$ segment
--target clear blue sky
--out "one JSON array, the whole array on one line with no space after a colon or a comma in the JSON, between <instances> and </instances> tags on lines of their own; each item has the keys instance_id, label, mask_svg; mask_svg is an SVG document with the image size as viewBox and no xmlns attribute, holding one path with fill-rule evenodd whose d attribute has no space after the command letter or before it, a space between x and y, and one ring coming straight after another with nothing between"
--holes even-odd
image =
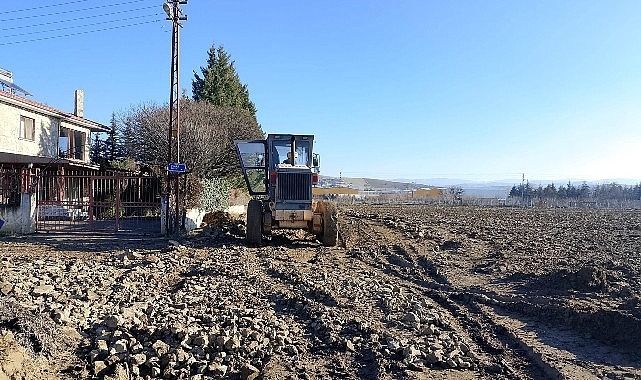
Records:
<instances>
[{"instance_id":1,"label":"clear blue sky","mask_svg":"<svg viewBox=\"0 0 641 380\"><path fill-rule=\"evenodd\" d=\"M265 132L315 133L318 152L322 154L322 174L391 179L444 177L477 180L512 179L519 184L523 172L528 179L600 179L623 178L641 180L641 1L376 1L281 1L191 0L182 8L188 16L181 34L181 85L190 95L193 72L206 64L206 53L212 43L225 45L258 110L258 119ZM8 0L0 13L0 66L13 72L16 83L32 93L34 99L64 110L73 111L73 89L85 89L85 117L107 124L112 112L121 112L140 102L167 103L169 95L171 25L162 11L162 1L152 0L48 0Z\"/></svg>"}]
</instances>

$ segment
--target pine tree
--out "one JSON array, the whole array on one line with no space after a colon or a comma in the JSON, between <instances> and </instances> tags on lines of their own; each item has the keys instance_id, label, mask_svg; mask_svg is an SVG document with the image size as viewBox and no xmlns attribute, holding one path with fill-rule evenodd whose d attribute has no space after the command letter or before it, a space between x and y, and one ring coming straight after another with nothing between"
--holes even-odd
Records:
<instances>
[{"instance_id":1,"label":"pine tree","mask_svg":"<svg viewBox=\"0 0 641 380\"><path fill-rule=\"evenodd\" d=\"M110 129L107 133L107 137L104 143L104 153L106 160L110 162L123 159L123 152L122 143L119 134L118 128L118 124L116 118L115 113L112 113L112 117L110 123Z\"/></svg>"},{"instance_id":2,"label":"pine tree","mask_svg":"<svg viewBox=\"0 0 641 380\"><path fill-rule=\"evenodd\" d=\"M105 148L104 143L100 138L100 134L95 134L92 143L91 141L90 153L90 157L91 163L98 165L102 165L104 162L104 152Z\"/></svg>"},{"instance_id":3,"label":"pine tree","mask_svg":"<svg viewBox=\"0 0 641 380\"><path fill-rule=\"evenodd\" d=\"M240 79L234 67L234 62L222 46L217 47L213 43L208 52L207 67L201 67L202 78L194 71L194 79L192 85L194 100L206 101L215 105L238 108L248 110L255 120L256 116L256 109L254 103L250 100L247 85L241 83Z\"/></svg>"}]
</instances>

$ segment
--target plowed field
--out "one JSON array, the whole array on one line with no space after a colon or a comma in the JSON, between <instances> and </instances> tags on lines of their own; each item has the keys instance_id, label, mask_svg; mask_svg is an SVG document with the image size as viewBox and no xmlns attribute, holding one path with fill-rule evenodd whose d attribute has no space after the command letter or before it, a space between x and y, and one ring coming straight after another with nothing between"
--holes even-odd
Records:
<instances>
[{"instance_id":1,"label":"plowed field","mask_svg":"<svg viewBox=\"0 0 641 380\"><path fill-rule=\"evenodd\" d=\"M641 215L640 211L447 207L385 204L341 206L339 218L339 246L327 248L302 232L278 231L261 247L245 247L243 221L220 221L174 241L156 237L55 234L0 239L0 378L139 378L346 379L442 379L641 378Z\"/></svg>"}]
</instances>

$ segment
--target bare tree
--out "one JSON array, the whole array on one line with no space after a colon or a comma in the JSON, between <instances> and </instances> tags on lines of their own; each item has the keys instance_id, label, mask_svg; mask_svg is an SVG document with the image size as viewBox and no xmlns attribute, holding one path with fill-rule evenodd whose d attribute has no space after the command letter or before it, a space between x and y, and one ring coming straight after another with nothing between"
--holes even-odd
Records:
<instances>
[{"instance_id":1,"label":"bare tree","mask_svg":"<svg viewBox=\"0 0 641 380\"><path fill-rule=\"evenodd\" d=\"M238 162L233 141L237 139L262 139L265 135L249 111L236 108L215 106L207 102L189 100L185 98L181 102L180 160L187 165L188 169L201 178L212 178L230 176L238 171ZM121 117L124 136L126 140L124 144L127 154L138 162L163 169L167 163L167 133L169 114L167 107L153 104L144 104L132 108Z\"/></svg>"},{"instance_id":2,"label":"bare tree","mask_svg":"<svg viewBox=\"0 0 641 380\"><path fill-rule=\"evenodd\" d=\"M452 204L462 204L462 196L464 192L464 191L461 187L457 186L452 186L448 188L447 193L447 197L451 205Z\"/></svg>"}]
</instances>

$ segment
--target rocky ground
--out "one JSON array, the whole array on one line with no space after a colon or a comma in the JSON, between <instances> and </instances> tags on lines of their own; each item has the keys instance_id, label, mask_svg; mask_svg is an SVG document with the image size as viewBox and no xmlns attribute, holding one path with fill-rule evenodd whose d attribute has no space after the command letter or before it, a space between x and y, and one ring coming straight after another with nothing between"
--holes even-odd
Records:
<instances>
[{"instance_id":1,"label":"rocky ground","mask_svg":"<svg viewBox=\"0 0 641 380\"><path fill-rule=\"evenodd\" d=\"M176 240L133 235L103 236L51 234L0 238L0 378L94 378L117 379L139 378L322 379L328 378L397 379L440 379L641 378L641 211L448 207L405 205L342 205L339 219L340 247L326 248L302 232L278 232L263 247L247 248L243 243L244 223L222 220Z\"/></svg>"}]
</instances>

